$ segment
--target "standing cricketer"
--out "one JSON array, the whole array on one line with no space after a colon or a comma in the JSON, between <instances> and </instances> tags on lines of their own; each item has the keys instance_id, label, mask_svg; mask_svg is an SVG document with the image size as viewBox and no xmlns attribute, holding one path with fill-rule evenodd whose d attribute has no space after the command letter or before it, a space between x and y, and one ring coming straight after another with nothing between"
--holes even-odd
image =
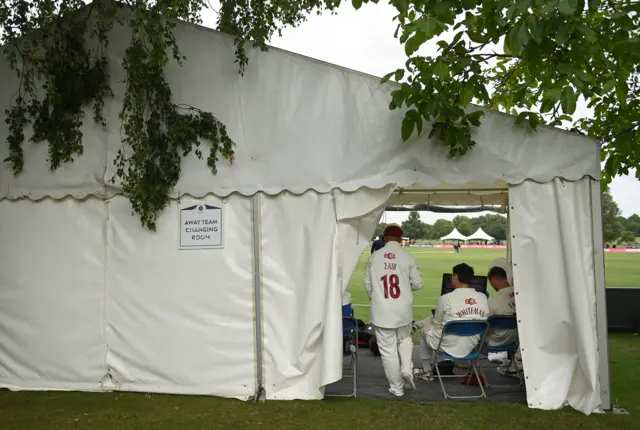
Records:
<instances>
[{"instance_id":1,"label":"standing cricketer","mask_svg":"<svg viewBox=\"0 0 640 430\"><path fill-rule=\"evenodd\" d=\"M384 232L385 246L370 256L365 273L365 289L371 301L372 323L375 327L375 333L385 373L390 385L389 391L396 396L404 396L404 389L414 389L412 354L413 349L412 330L413 292L422 288L421 276L416 259L401 247L403 231L399 226L388 226Z\"/></svg>"}]
</instances>

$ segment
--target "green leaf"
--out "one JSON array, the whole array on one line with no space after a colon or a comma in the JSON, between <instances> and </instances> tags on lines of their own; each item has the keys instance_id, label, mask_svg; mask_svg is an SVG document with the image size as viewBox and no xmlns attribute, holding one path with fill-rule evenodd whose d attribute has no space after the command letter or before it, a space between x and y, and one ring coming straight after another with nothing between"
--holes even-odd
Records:
<instances>
[{"instance_id":1,"label":"green leaf","mask_svg":"<svg viewBox=\"0 0 640 430\"><path fill-rule=\"evenodd\" d=\"M521 25L518 34L518 43L520 44L521 50L524 49L531 39L531 37L529 31L525 25Z\"/></svg>"},{"instance_id":2,"label":"green leaf","mask_svg":"<svg viewBox=\"0 0 640 430\"><path fill-rule=\"evenodd\" d=\"M593 82L594 78L591 74L580 69L576 70L575 75L582 81L586 83L590 83Z\"/></svg>"},{"instance_id":3,"label":"green leaf","mask_svg":"<svg viewBox=\"0 0 640 430\"><path fill-rule=\"evenodd\" d=\"M601 3L601 0L588 0L589 10L593 11L597 11Z\"/></svg>"},{"instance_id":4,"label":"green leaf","mask_svg":"<svg viewBox=\"0 0 640 430\"><path fill-rule=\"evenodd\" d=\"M587 26L581 23L578 27L578 31L579 31L585 36L588 41L592 43L596 43L598 40L597 33L593 30Z\"/></svg>"},{"instance_id":5,"label":"green leaf","mask_svg":"<svg viewBox=\"0 0 640 430\"><path fill-rule=\"evenodd\" d=\"M460 95L460 98L461 106L464 107L468 106L471 102L473 98L473 88L469 85L465 85Z\"/></svg>"},{"instance_id":6,"label":"green leaf","mask_svg":"<svg viewBox=\"0 0 640 430\"><path fill-rule=\"evenodd\" d=\"M442 80L445 80L449 78L449 70L447 66L444 64L439 62L433 67L433 72L436 76Z\"/></svg>"},{"instance_id":7,"label":"green leaf","mask_svg":"<svg viewBox=\"0 0 640 430\"><path fill-rule=\"evenodd\" d=\"M568 42L570 37L575 30L575 24L571 23L561 25L556 32L556 41L559 45L563 45Z\"/></svg>"},{"instance_id":8,"label":"green leaf","mask_svg":"<svg viewBox=\"0 0 640 430\"><path fill-rule=\"evenodd\" d=\"M521 113L517 115L515 123L516 125L520 125L527 117L528 116L528 112L521 112Z\"/></svg>"},{"instance_id":9,"label":"green leaf","mask_svg":"<svg viewBox=\"0 0 640 430\"><path fill-rule=\"evenodd\" d=\"M621 106L626 107L627 104L627 100L629 89L626 83L627 82L621 81L623 82L617 82L616 85L616 93L618 101L619 102Z\"/></svg>"},{"instance_id":10,"label":"green leaf","mask_svg":"<svg viewBox=\"0 0 640 430\"><path fill-rule=\"evenodd\" d=\"M478 4L477 0L462 0L462 5L465 10L474 9L477 5Z\"/></svg>"},{"instance_id":11,"label":"green leaf","mask_svg":"<svg viewBox=\"0 0 640 430\"><path fill-rule=\"evenodd\" d=\"M464 34L464 33L462 30L455 35L453 41L452 39L451 45L455 45L456 44L460 41Z\"/></svg>"},{"instance_id":12,"label":"green leaf","mask_svg":"<svg viewBox=\"0 0 640 430\"><path fill-rule=\"evenodd\" d=\"M356 10L360 9L363 3L363 0L352 0L352 4L353 6Z\"/></svg>"},{"instance_id":13,"label":"green leaf","mask_svg":"<svg viewBox=\"0 0 640 430\"><path fill-rule=\"evenodd\" d=\"M563 112L567 114L571 115L575 112L576 108L577 100L577 96L571 86L567 84L564 88L562 92L562 97L561 104Z\"/></svg>"},{"instance_id":14,"label":"green leaf","mask_svg":"<svg viewBox=\"0 0 640 430\"><path fill-rule=\"evenodd\" d=\"M397 69L395 73L395 77L394 77L396 82L398 82L403 79L405 71L404 69Z\"/></svg>"},{"instance_id":15,"label":"green leaf","mask_svg":"<svg viewBox=\"0 0 640 430\"><path fill-rule=\"evenodd\" d=\"M521 52L521 47L519 43L519 37L520 25L516 24L510 31L505 38L505 51L509 50L508 51L518 56Z\"/></svg>"},{"instance_id":16,"label":"green leaf","mask_svg":"<svg viewBox=\"0 0 640 430\"><path fill-rule=\"evenodd\" d=\"M559 3L559 8L562 14L567 15L571 15L575 13L578 7L578 0L560 0Z\"/></svg>"},{"instance_id":17,"label":"green leaf","mask_svg":"<svg viewBox=\"0 0 640 430\"><path fill-rule=\"evenodd\" d=\"M401 90L397 90L392 93L392 100L396 107L401 107L403 103L405 98L404 95Z\"/></svg>"},{"instance_id":18,"label":"green leaf","mask_svg":"<svg viewBox=\"0 0 640 430\"><path fill-rule=\"evenodd\" d=\"M515 55L519 55L523 50L523 49L528 43L530 39L530 35L528 29L521 23L517 23L511 30L505 39L505 51L513 53Z\"/></svg>"},{"instance_id":19,"label":"green leaf","mask_svg":"<svg viewBox=\"0 0 640 430\"><path fill-rule=\"evenodd\" d=\"M554 108L555 104L553 100L549 99L544 99L540 110L542 114L543 113L547 113L551 111Z\"/></svg>"},{"instance_id":20,"label":"green leaf","mask_svg":"<svg viewBox=\"0 0 640 430\"><path fill-rule=\"evenodd\" d=\"M423 25L421 29L425 34L428 40L434 36L437 28L437 22L436 18L430 16L426 16L424 20Z\"/></svg>"},{"instance_id":21,"label":"green leaf","mask_svg":"<svg viewBox=\"0 0 640 430\"><path fill-rule=\"evenodd\" d=\"M612 78L608 80L607 80L603 86L603 89L604 93L608 93L614 89L616 85L616 80Z\"/></svg>"},{"instance_id":22,"label":"green leaf","mask_svg":"<svg viewBox=\"0 0 640 430\"><path fill-rule=\"evenodd\" d=\"M541 45L544 34L544 29L537 17L531 14L527 21L531 36L532 39L539 45Z\"/></svg>"},{"instance_id":23,"label":"green leaf","mask_svg":"<svg viewBox=\"0 0 640 430\"><path fill-rule=\"evenodd\" d=\"M389 73L382 78L380 83L383 84L389 81L391 78L397 72L393 72Z\"/></svg>"},{"instance_id":24,"label":"green leaf","mask_svg":"<svg viewBox=\"0 0 640 430\"><path fill-rule=\"evenodd\" d=\"M561 90L556 88L551 88L553 89L549 89L544 92L544 98L551 100L554 104L560 101L560 100L562 96L562 92Z\"/></svg>"},{"instance_id":25,"label":"green leaf","mask_svg":"<svg viewBox=\"0 0 640 430\"><path fill-rule=\"evenodd\" d=\"M537 129L537 127L539 124L540 123L538 118L536 114L531 113L528 118L529 120L529 125L535 132Z\"/></svg>"},{"instance_id":26,"label":"green leaf","mask_svg":"<svg viewBox=\"0 0 640 430\"><path fill-rule=\"evenodd\" d=\"M411 136L413 132L415 125L415 123L413 118L407 115L407 116L403 119L401 129L402 139L403 141L407 141Z\"/></svg>"},{"instance_id":27,"label":"green leaf","mask_svg":"<svg viewBox=\"0 0 640 430\"><path fill-rule=\"evenodd\" d=\"M475 126L479 126L481 125L480 120L484 115L484 111L478 110L466 116L468 117L466 118Z\"/></svg>"},{"instance_id":28,"label":"green leaf","mask_svg":"<svg viewBox=\"0 0 640 430\"><path fill-rule=\"evenodd\" d=\"M413 109L409 111L408 111L406 115L412 119L416 125L418 134L418 136L420 136L422 132L423 128L423 120L421 115L414 109Z\"/></svg>"},{"instance_id":29,"label":"green leaf","mask_svg":"<svg viewBox=\"0 0 640 430\"><path fill-rule=\"evenodd\" d=\"M486 43L490 41L491 37L487 35L484 36L480 34L480 32L469 31L468 30L467 35L472 42L477 43Z\"/></svg>"},{"instance_id":30,"label":"green leaf","mask_svg":"<svg viewBox=\"0 0 640 430\"><path fill-rule=\"evenodd\" d=\"M410 38L405 44L405 52L407 56L411 56L426 42L427 38L425 34L422 30L418 30L413 37Z\"/></svg>"}]
</instances>

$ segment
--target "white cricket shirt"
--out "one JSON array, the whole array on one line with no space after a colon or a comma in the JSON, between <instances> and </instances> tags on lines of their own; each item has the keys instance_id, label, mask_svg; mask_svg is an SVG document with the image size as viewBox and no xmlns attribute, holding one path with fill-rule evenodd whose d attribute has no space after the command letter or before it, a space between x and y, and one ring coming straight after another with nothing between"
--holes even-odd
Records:
<instances>
[{"instance_id":1,"label":"white cricket shirt","mask_svg":"<svg viewBox=\"0 0 640 430\"><path fill-rule=\"evenodd\" d=\"M378 327L394 329L405 326L411 323L413 319L412 313L413 309L413 292L423 287L420 272L415 258L403 249L399 243L389 242L382 248L371 255L367 264L365 275L365 289L371 301L371 308L372 324Z\"/></svg>"},{"instance_id":2,"label":"white cricket shirt","mask_svg":"<svg viewBox=\"0 0 640 430\"><path fill-rule=\"evenodd\" d=\"M478 292L472 288L458 288L450 293L443 295L439 298L436 311L433 320L433 324L429 325L426 335L429 345L435 349L438 345L445 324L452 321L467 320L486 320L489 315L489 309L486 295ZM448 335L442 341L442 349L446 352L457 357L462 357L468 355L478 343L481 336L462 337Z\"/></svg>"},{"instance_id":3,"label":"white cricket shirt","mask_svg":"<svg viewBox=\"0 0 640 430\"><path fill-rule=\"evenodd\" d=\"M514 293L514 287L508 287L498 291L489 298L488 302L490 315L514 315L516 312ZM509 330L495 329L489 338L489 345L492 346L507 345L518 341L518 334L517 330Z\"/></svg>"}]
</instances>

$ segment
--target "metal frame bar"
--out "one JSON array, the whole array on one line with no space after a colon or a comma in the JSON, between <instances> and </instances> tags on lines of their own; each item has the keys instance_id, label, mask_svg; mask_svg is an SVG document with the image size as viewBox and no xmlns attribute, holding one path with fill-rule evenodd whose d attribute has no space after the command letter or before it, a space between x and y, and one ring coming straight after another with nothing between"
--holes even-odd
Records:
<instances>
[{"instance_id":1,"label":"metal frame bar","mask_svg":"<svg viewBox=\"0 0 640 430\"><path fill-rule=\"evenodd\" d=\"M266 397L264 386L264 369L263 356L264 350L262 321L263 323L262 300L262 289L261 252L261 213L261 197L259 192L252 196L251 202L252 210L252 230L253 262L254 324L255 347L256 361L256 384L254 402L264 401Z\"/></svg>"},{"instance_id":2,"label":"metal frame bar","mask_svg":"<svg viewBox=\"0 0 640 430\"><path fill-rule=\"evenodd\" d=\"M428 211L436 213L474 213L485 212L504 213L503 206L497 205L477 206L479 205L460 207L456 206L452 207L431 205L432 204L421 204L417 205L390 205L385 208L385 211L394 212L424 211Z\"/></svg>"},{"instance_id":3,"label":"metal frame bar","mask_svg":"<svg viewBox=\"0 0 640 430\"><path fill-rule=\"evenodd\" d=\"M413 189L399 188L392 193L398 194L409 193L428 193L432 194L443 193L452 193L456 192L459 193L472 194L475 192L494 192L494 194L500 194L508 191L508 187L502 188L494 188L487 187L483 188L473 188L467 189L463 188L437 189L430 188L418 189Z\"/></svg>"},{"instance_id":4,"label":"metal frame bar","mask_svg":"<svg viewBox=\"0 0 640 430\"><path fill-rule=\"evenodd\" d=\"M596 309L596 322L599 362L599 379L600 385L601 407L604 411L608 411L612 410L610 386L610 374L608 344L608 331L606 297L606 286L604 258L603 216L602 211L602 192L600 182L587 177L589 182L590 194L591 229L593 249L593 264L595 287Z\"/></svg>"}]
</instances>

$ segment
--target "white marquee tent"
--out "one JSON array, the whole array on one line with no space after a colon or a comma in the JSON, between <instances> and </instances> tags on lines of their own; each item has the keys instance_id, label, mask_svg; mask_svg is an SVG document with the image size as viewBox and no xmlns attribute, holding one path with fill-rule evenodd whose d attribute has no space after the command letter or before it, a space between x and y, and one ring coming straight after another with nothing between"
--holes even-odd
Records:
<instances>
[{"instance_id":1,"label":"white marquee tent","mask_svg":"<svg viewBox=\"0 0 640 430\"><path fill-rule=\"evenodd\" d=\"M51 173L46 169L47 145L25 144L25 172L15 178L6 163L0 172L0 387L21 390L114 390L214 395L246 399L263 390L267 399L322 399L324 386L341 378L341 296L386 204L412 203L457 204L508 204L516 296L527 305L517 308L529 407L552 410L569 405L587 414L610 407L600 189L600 148L596 141L544 126L534 133L515 127L513 118L490 110L474 137L478 147L461 159L449 159L446 149L422 136L403 143L398 135L403 112L387 109L393 84L379 85L379 79L276 49L250 52L251 62L243 78L233 61L234 39L203 28L181 23L176 30L176 38L187 59L183 68L172 64L166 73L177 103L187 103L215 113L226 125L237 145L234 165L220 165L217 177L196 157L186 158L172 204L162 213L155 233L143 230L118 186L107 183L114 173L112 161L121 141L119 115L123 96L121 60L129 38L126 28L113 30L109 54L115 97L107 102L108 129L96 128L88 116L83 127L85 155ZM222 249L178 250L180 209L201 202L224 209ZM0 101L7 102L16 89L14 73L0 64ZM8 127L1 121L0 140L4 142ZM7 145L0 145L0 160L7 156Z\"/></svg>"},{"instance_id":2,"label":"white marquee tent","mask_svg":"<svg viewBox=\"0 0 640 430\"><path fill-rule=\"evenodd\" d=\"M456 229L458 228L454 228L450 233L440 238L441 241L451 240L458 241L467 241L468 239L469 238L462 234Z\"/></svg>"},{"instance_id":3,"label":"white marquee tent","mask_svg":"<svg viewBox=\"0 0 640 430\"><path fill-rule=\"evenodd\" d=\"M467 236L467 240L475 240L492 241L496 239L489 235L480 227L473 234L468 237Z\"/></svg>"}]
</instances>

